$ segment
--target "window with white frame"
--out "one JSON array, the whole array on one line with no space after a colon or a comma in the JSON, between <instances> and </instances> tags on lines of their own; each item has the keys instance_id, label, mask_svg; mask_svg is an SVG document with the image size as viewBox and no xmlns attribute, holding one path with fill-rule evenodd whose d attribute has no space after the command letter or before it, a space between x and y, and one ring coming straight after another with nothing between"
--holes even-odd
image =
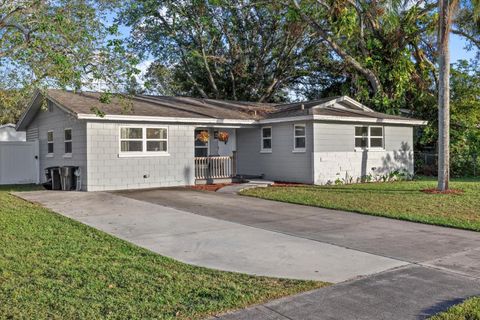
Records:
<instances>
[{"instance_id":1,"label":"window with white frame","mask_svg":"<svg viewBox=\"0 0 480 320\"><path fill-rule=\"evenodd\" d=\"M49 154L53 154L54 152L54 135L53 131L48 131L47 134L47 153Z\"/></svg>"},{"instance_id":2,"label":"window with white frame","mask_svg":"<svg viewBox=\"0 0 480 320\"><path fill-rule=\"evenodd\" d=\"M143 128L128 127L120 128L120 153L137 152L143 152Z\"/></svg>"},{"instance_id":3,"label":"window with white frame","mask_svg":"<svg viewBox=\"0 0 480 320\"><path fill-rule=\"evenodd\" d=\"M297 124L295 125L294 126L294 151L305 151L306 147L306 126L303 124Z\"/></svg>"},{"instance_id":4,"label":"window with white frame","mask_svg":"<svg viewBox=\"0 0 480 320\"><path fill-rule=\"evenodd\" d=\"M272 127L262 127L261 132L261 151L264 152L271 152L272 150Z\"/></svg>"},{"instance_id":5,"label":"window with white frame","mask_svg":"<svg viewBox=\"0 0 480 320\"><path fill-rule=\"evenodd\" d=\"M64 153L68 155L71 154L72 154L72 129L64 129Z\"/></svg>"},{"instance_id":6,"label":"window with white frame","mask_svg":"<svg viewBox=\"0 0 480 320\"><path fill-rule=\"evenodd\" d=\"M356 126L355 129L355 148L366 149L384 149L384 136L383 127L379 126Z\"/></svg>"},{"instance_id":7,"label":"window with white frame","mask_svg":"<svg viewBox=\"0 0 480 320\"><path fill-rule=\"evenodd\" d=\"M146 151L149 152L167 152L168 137L167 136L167 129L165 128L146 128Z\"/></svg>"},{"instance_id":8,"label":"window with white frame","mask_svg":"<svg viewBox=\"0 0 480 320\"><path fill-rule=\"evenodd\" d=\"M167 128L149 127L120 127L120 154L127 155L143 155L166 154L168 149L168 132Z\"/></svg>"}]
</instances>

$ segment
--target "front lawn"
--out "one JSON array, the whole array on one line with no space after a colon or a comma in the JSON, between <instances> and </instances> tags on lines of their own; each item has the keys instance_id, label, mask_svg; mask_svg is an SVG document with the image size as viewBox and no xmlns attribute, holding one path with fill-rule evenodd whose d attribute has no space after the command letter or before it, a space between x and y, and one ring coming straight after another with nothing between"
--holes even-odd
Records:
<instances>
[{"instance_id":1,"label":"front lawn","mask_svg":"<svg viewBox=\"0 0 480 320\"><path fill-rule=\"evenodd\" d=\"M480 297L476 297L469 299L460 304L454 306L450 308L446 311L430 318L430 320L480 320Z\"/></svg>"},{"instance_id":2,"label":"front lawn","mask_svg":"<svg viewBox=\"0 0 480 320\"><path fill-rule=\"evenodd\" d=\"M451 188L464 190L464 194L427 194L420 191L424 189L433 188L437 185L435 180L423 178L417 181L357 184L334 186L296 186L259 188L244 190L241 194L261 198L299 204L357 212L365 214L387 217L425 223L480 231L480 179L454 179L451 183Z\"/></svg>"},{"instance_id":3,"label":"front lawn","mask_svg":"<svg viewBox=\"0 0 480 320\"><path fill-rule=\"evenodd\" d=\"M135 319L200 319L209 315L320 287L327 284L310 281L285 280L216 271L184 264L158 255L61 216L39 206L19 199L9 194L7 186L0 189L0 319L87 319L110 318Z\"/></svg>"}]
</instances>

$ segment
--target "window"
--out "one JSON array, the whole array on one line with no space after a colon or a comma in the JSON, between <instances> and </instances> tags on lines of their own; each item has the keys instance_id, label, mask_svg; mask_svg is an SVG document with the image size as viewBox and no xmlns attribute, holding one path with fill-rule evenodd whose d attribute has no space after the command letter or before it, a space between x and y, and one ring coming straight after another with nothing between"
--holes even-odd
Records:
<instances>
[{"instance_id":1,"label":"window","mask_svg":"<svg viewBox=\"0 0 480 320\"><path fill-rule=\"evenodd\" d=\"M67 154L71 154L72 152L72 129L65 129L64 132L64 149L65 147L64 153Z\"/></svg>"},{"instance_id":2,"label":"window","mask_svg":"<svg viewBox=\"0 0 480 320\"><path fill-rule=\"evenodd\" d=\"M136 155L141 156L154 155L167 154L168 146L168 133L167 128L147 127L120 127L120 155L128 156L132 156Z\"/></svg>"},{"instance_id":3,"label":"window","mask_svg":"<svg viewBox=\"0 0 480 320\"><path fill-rule=\"evenodd\" d=\"M355 128L355 148L368 149L383 149L384 145L383 127L373 126L359 126Z\"/></svg>"},{"instance_id":4,"label":"window","mask_svg":"<svg viewBox=\"0 0 480 320\"><path fill-rule=\"evenodd\" d=\"M121 132L120 141L121 145L120 152L143 152L143 128L121 128Z\"/></svg>"},{"instance_id":5,"label":"window","mask_svg":"<svg viewBox=\"0 0 480 320\"><path fill-rule=\"evenodd\" d=\"M51 155L52 154L54 153L54 135L53 131L48 131L47 134L47 153Z\"/></svg>"},{"instance_id":6,"label":"window","mask_svg":"<svg viewBox=\"0 0 480 320\"><path fill-rule=\"evenodd\" d=\"M355 148L368 148L368 127L355 127Z\"/></svg>"},{"instance_id":7,"label":"window","mask_svg":"<svg viewBox=\"0 0 480 320\"><path fill-rule=\"evenodd\" d=\"M261 152L272 152L272 127L262 127L261 132Z\"/></svg>"},{"instance_id":8,"label":"window","mask_svg":"<svg viewBox=\"0 0 480 320\"><path fill-rule=\"evenodd\" d=\"M167 129L165 128L146 128L146 144L147 144L146 148L147 152L167 152Z\"/></svg>"},{"instance_id":9,"label":"window","mask_svg":"<svg viewBox=\"0 0 480 320\"><path fill-rule=\"evenodd\" d=\"M195 157L207 157L209 152L208 151L209 147L208 142L203 142L198 139L197 138L197 137L201 132L206 131L208 130L205 129L198 129L194 131Z\"/></svg>"},{"instance_id":10,"label":"window","mask_svg":"<svg viewBox=\"0 0 480 320\"><path fill-rule=\"evenodd\" d=\"M306 148L306 126L302 124L303 125L294 125L294 151L304 152Z\"/></svg>"}]
</instances>

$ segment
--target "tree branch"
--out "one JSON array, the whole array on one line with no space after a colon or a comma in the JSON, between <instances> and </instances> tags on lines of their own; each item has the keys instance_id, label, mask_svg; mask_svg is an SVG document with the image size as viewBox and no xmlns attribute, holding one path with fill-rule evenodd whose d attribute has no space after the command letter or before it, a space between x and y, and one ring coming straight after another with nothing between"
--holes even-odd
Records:
<instances>
[{"instance_id":1,"label":"tree branch","mask_svg":"<svg viewBox=\"0 0 480 320\"><path fill-rule=\"evenodd\" d=\"M373 95L383 91L380 81L376 75L370 70L365 68L353 57L346 52L341 46L337 44L319 24L308 16L301 10L298 0L292 0L295 7L304 20L309 22L310 24L325 41L345 62L366 78L370 85Z\"/></svg>"}]
</instances>

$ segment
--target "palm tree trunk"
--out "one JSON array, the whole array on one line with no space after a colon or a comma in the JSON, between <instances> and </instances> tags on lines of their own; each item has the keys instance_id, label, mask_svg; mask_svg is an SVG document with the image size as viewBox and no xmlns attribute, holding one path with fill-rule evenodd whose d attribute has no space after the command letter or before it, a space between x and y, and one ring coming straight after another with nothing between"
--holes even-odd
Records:
<instances>
[{"instance_id":1,"label":"palm tree trunk","mask_svg":"<svg viewBox=\"0 0 480 320\"><path fill-rule=\"evenodd\" d=\"M439 0L439 29L438 38L439 70L438 105L438 180L438 185L437 190L444 191L448 190L449 184L449 144L450 136L449 131L450 123L449 88L450 66L449 39L449 35L451 27L451 7L448 0Z\"/></svg>"}]
</instances>

